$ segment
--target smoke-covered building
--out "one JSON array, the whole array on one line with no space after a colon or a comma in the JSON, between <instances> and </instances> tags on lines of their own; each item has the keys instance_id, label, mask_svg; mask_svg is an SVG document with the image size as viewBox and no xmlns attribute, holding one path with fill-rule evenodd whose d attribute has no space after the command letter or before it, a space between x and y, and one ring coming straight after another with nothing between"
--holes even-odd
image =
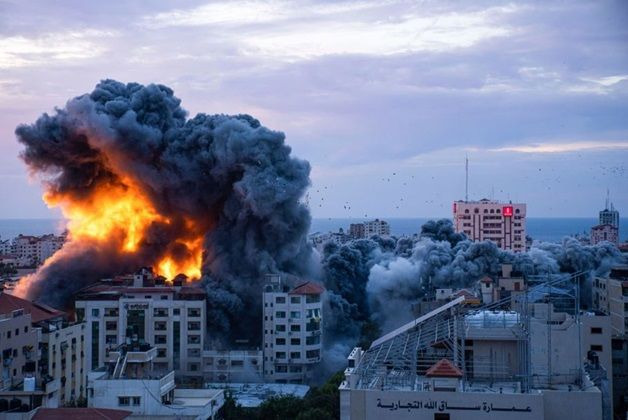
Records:
<instances>
[{"instance_id":1,"label":"smoke-covered building","mask_svg":"<svg viewBox=\"0 0 628 420\"><path fill-rule=\"evenodd\" d=\"M50 257L57 251L61 249L66 240L65 236L58 236L51 234L41 236L19 235L13 239L8 250L6 244L3 246L4 251L0 253L9 254L16 258L19 266L36 266L41 264Z\"/></svg>"},{"instance_id":2,"label":"smoke-covered building","mask_svg":"<svg viewBox=\"0 0 628 420\"><path fill-rule=\"evenodd\" d=\"M312 379L314 368L321 362L322 342L322 296L324 289L318 284L311 282L306 282L291 288L286 285L280 275L268 275L263 295L264 361L264 375L267 381L282 383L307 383Z\"/></svg>"},{"instance_id":3,"label":"smoke-covered building","mask_svg":"<svg viewBox=\"0 0 628 420\"><path fill-rule=\"evenodd\" d=\"M185 276L177 276L172 283L167 283L163 277L155 276L150 268L143 268L133 275L123 276L102 280L98 283L83 290L76 297L76 316L87 323L86 334L86 347L87 371L96 369L104 365L108 351L136 339L141 343L153 344L156 349L154 364L156 368L175 371L177 375L202 377L201 361L206 331L206 292L199 287L185 285Z\"/></svg>"},{"instance_id":4,"label":"smoke-covered building","mask_svg":"<svg viewBox=\"0 0 628 420\"><path fill-rule=\"evenodd\" d=\"M520 203L504 203L486 199L476 201L457 201L453 203L453 215L455 232L464 233L471 241L480 241L489 240L497 244L500 248L517 252L522 252L526 250L526 204Z\"/></svg>"},{"instance_id":5,"label":"smoke-covered building","mask_svg":"<svg viewBox=\"0 0 628 420\"><path fill-rule=\"evenodd\" d=\"M464 296L457 298L374 341L367 351L355 347L349 358L344 381L340 386L341 419L542 419L562 420L610 419L612 404L610 400L609 382L605 368L610 363L609 354L595 351L601 346L609 346L609 317L579 311L578 288L565 279L527 289L530 293L541 287L573 285L569 295L555 298L572 303L568 312L555 312L554 297L541 303L529 302L526 293L476 308L466 307ZM519 307L520 311L511 311L510 307Z\"/></svg>"},{"instance_id":6,"label":"smoke-covered building","mask_svg":"<svg viewBox=\"0 0 628 420\"><path fill-rule=\"evenodd\" d=\"M610 224L601 224L595 226L591 228L590 239L590 244L595 245L601 242L606 241L618 245L619 241L619 228Z\"/></svg>"}]
</instances>

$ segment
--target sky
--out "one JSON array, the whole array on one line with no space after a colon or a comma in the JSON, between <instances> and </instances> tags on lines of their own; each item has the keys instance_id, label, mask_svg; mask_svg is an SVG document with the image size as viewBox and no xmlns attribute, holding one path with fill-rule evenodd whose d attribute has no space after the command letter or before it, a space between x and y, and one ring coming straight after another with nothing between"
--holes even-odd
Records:
<instances>
[{"instance_id":1,"label":"sky","mask_svg":"<svg viewBox=\"0 0 628 420\"><path fill-rule=\"evenodd\" d=\"M465 157L469 158L469 197L526 202L530 217L594 217L603 206L607 188L618 211L628 215L628 1L501 2L497 1L244 1L214 2L192 1L0 1L0 218L59 218L58 210L47 208L41 199L40 180L30 177L19 155L21 148L13 135L17 124L34 122L39 115L63 106L68 99L91 91L100 79L112 78L124 82L159 83L171 86L191 116L200 113L252 114L269 128L284 132L295 155L312 163L312 185L306 198L315 217L451 217L452 201L465 198Z\"/></svg>"}]
</instances>

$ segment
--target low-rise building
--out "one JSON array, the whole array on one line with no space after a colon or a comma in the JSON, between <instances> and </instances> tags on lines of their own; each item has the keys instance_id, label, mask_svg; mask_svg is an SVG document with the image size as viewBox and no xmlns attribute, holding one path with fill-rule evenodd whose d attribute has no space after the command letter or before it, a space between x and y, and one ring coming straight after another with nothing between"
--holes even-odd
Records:
<instances>
[{"instance_id":1,"label":"low-rise building","mask_svg":"<svg viewBox=\"0 0 628 420\"><path fill-rule=\"evenodd\" d=\"M109 352L104 365L96 370L89 373L88 384L88 407L128 410L132 412L131 418L196 419L214 419L224 402L224 394L222 390L208 389L179 389L175 384L175 371L156 367L157 348L147 344L140 344L137 338L128 344L124 344Z\"/></svg>"},{"instance_id":2,"label":"low-rise building","mask_svg":"<svg viewBox=\"0 0 628 420\"><path fill-rule=\"evenodd\" d=\"M205 382L222 383L258 383L264 381L263 362L263 350L204 350L202 358L203 364L203 377Z\"/></svg>"},{"instance_id":3,"label":"low-rise building","mask_svg":"<svg viewBox=\"0 0 628 420\"><path fill-rule=\"evenodd\" d=\"M313 282L306 282L291 288L283 281L280 275L268 275L263 294L263 312L264 346L263 351L264 361L264 376L268 381L280 383L307 383L312 380L314 368L321 362L322 340L322 295L324 291L323 287Z\"/></svg>"}]
</instances>

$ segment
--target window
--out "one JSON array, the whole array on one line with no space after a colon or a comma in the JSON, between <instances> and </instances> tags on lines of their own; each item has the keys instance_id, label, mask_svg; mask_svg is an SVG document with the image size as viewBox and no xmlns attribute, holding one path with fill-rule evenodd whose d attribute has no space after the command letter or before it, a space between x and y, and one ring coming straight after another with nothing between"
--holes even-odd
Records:
<instances>
[{"instance_id":1,"label":"window","mask_svg":"<svg viewBox=\"0 0 628 420\"><path fill-rule=\"evenodd\" d=\"M168 300L168 296L166 295L161 295L160 298L162 300Z\"/></svg>"},{"instance_id":2,"label":"window","mask_svg":"<svg viewBox=\"0 0 628 420\"><path fill-rule=\"evenodd\" d=\"M165 344L167 341L167 336L165 335L155 335L155 344Z\"/></svg>"},{"instance_id":3,"label":"window","mask_svg":"<svg viewBox=\"0 0 628 420\"><path fill-rule=\"evenodd\" d=\"M198 371L199 367L198 363L189 363L189 368L188 370L193 372Z\"/></svg>"},{"instance_id":4,"label":"window","mask_svg":"<svg viewBox=\"0 0 628 420\"><path fill-rule=\"evenodd\" d=\"M93 308L92 311L92 316L95 317L99 317L99 309L95 308Z\"/></svg>"},{"instance_id":5,"label":"window","mask_svg":"<svg viewBox=\"0 0 628 420\"><path fill-rule=\"evenodd\" d=\"M196 321L192 322L188 322L188 330L193 331L197 331L201 329L200 324L201 326L201 323Z\"/></svg>"},{"instance_id":6,"label":"window","mask_svg":"<svg viewBox=\"0 0 628 420\"><path fill-rule=\"evenodd\" d=\"M275 356L277 360L278 359L285 359L286 357L286 353L284 352L276 352Z\"/></svg>"},{"instance_id":7,"label":"window","mask_svg":"<svg viewBox=\"0 0 628 420\"><path fill-rule=\"evenodd\" d=\"M173 311L173 315L177 316L180 315L180 309L178 308L174 308Z\"/></svg>"},{"instance_id":8,"label":"window","mask_svg":"<svg viewBox=\"0 0 628 420\"><path fill-rule=\"evenodd\" d=\"M613 339L612 342L612 349L615 350L621 350L623 349L623 345L622 341L617 339Z\"/></svg>"},{"instance_id":9,"label":"window","mask_svg":"<svg viewBox=\"0 0 628 420\"><path fill-rule=\"evenodd\" d=\"M603 346L601 345L591 345L590 348L591 351L602 352L603 350Z\"/></svg>"},{"instance_id":10,"label":"window","mask_svg":"<svg viewBox=\"0 0 628 420\"><path fill-rule=\"evenodd\" d=\"M300 359L301 357L301 352L291 352L290 354L290 358L293 359Z\"/></svg>"},{"instance_id":11,"label":"window","mask_svg":"<svg viewBox=\"0 0 628 420\"><path fill-rule=\"evenodd\" d=\"M320 335L316 335L314 336L310 336L306 337L306 345L313 345L320 344Z\"/></svg>"},{"instance_id":12,"label":"window","mask_svg":"<svg viewBox=\"0 0 628 420\"><path fill-rule=\"evenodd\" d=\"M141 398L139 396L135 396L133 397L132 398L132 405L135 406L140 406Z\"/></svg>"},{"instance_id":13,"label":"window","mask_svg":"<svg viewBox=\"0 0 628 420\"><path fill-rule=\"evenodd\" d=\"M286 331L286 325L282 324L277 324L276 327L276 331L278 332L282 332Z\"/></svg>"},{"instance_id":14,"label":"window","mask_svg":"<svg viewBox=\"0 0 628 420\"><path fill-rule=\"evenodd\" d=\"M309 350L306 352L306 356L308 359L312 358L316 358L320 357L320 350Z\"/></svg>"},{"instance_id":15,"label":"window","mask_svg":"<svg viewBox=\"0 0 628 420\"><path fill-rule=\"evenodd\" d=\"M301 343L301 342L300 338L291 338L290 344L293 345L300 345Z\"/></svg>"},{"instance_id":16,"label":"window","mask_svg":"<svg viewBox=\"0 0 628 420\"><path fill-rule=\"evenodd\" d=\"M301 313L298 311L291 311L290 314L290 318L296 319L300 319L300 317Z\"/></svg>"},{"instance_id":17,"label":"window","mask_svg":"<svg viewBox=\"0 0 628 420\"><path fill-rule=\"evenodd\" d=\"M106 324L106 330L116 330L117 328L117 322L115 321L107 321Z\"/></svg>"},{"instance_id":18,"label":"window","mask_svg":"<svg viewBox=\"0 0 628 420\"><path fill-rule=\"evenodd\" d=\"M104 315L110 317L117 317L118 315L118 308L105 308L104 311Z\"/></svg>"},{"instance_id":19,"label":"window","mask_svg":"<svg viewBox=\"0 0 628 420\"><path fill-rule=\"evenodd\" d=\"M200 339L200 335L188 335L188 344L200 344L201 340Z\"/></svg>"},{"instance_id":20,"label":"window","mask_svg":"<svg viewBox=\"0 0 628 420\"><path fill-rule=\"evenodd\" d=\"M286 365L277 365L275 369L276 372L279 373L287 373L288 370Z\"/></svg>"},{"instance_id":21,"label":"window","mask_svg":"<svg viewBox=\"0 0 628 420\"><path fill-rule=\"evenodd\" d=\"M591 327L591 334L602 334L602 328L600 327Z\"/></svg>"},{"instance_id":22,"label":"window","mask_svg":"<svg viewBox=\"0 0 628 420\"><path fill-rule=\"evenodd\" d=\"M164 321L156 321L154 325L154 329L157 331L165 331L167 328L167 323Z\"/></svg>"},{"instance_id":23,"label":"window","mask_svg":"<svg viewBox=\"0 0 628 420\"><path fill-rule=\"evenodd\" d=\"M278 318L286 318L286 312L284 311L278 311L275 313L275 317Z\"/></svg>"},{"instance_id":24,"label":"window","mask_svg":"<svg viewBox=\"0 0 628 420\"><path fill-rule=\"evenodd\" d=\"M276 338L276 345L285 345L286 343L286 342L285 338Z\"/></svg>"},{"instance_id":25,"label":"window","mask_svg":"<svg viewBox=\"0 0 628 420\"><path fill-rule=\"evenodd\" d=\"M168 317L168 309L166 308L154 308L153 313L154 313L154 317Z\"/></svg>"},{"instance_id":26,"label":"window","mask_svg":"<svg viewBox=\"0 0 628 420\"><path fill-rule=\"evenodd\" d=\"M28 326L25 326L24 329L24 333L27 333L28 331Z\"/></svg>"},{"instance_id":27,"label":"window","mask_svg":"<svg viewBox=\"0 0 628 420\"><path fill-rule=\"evenodd\" d=\"M188 357L200 357L200 349L196 348L188 348L187 351Z\"/></svg>"},{"instance_id":28,"label":"window","mask_svg":"<svg viewBox=\"0 0 628 420\"><path fill-rule=\"evenodd\" d=\"M286 303L286 298L284 297L276 297L275 303L276 302L278 304L282 304Z\"/></svg>"},{"instance_id":29,"label":"window","mask_svg":"<svg viewBox=\"0 0 628 420\"><path fill-rule=\"evenodd\" d=\"M312 303L316 303L320 302L320 295L307 295L306 298L306 302L307 304Z\"/></svg>"},{"instance_id":30,"label":"window","mask_svg":"<svg viewBox=\"0 0 628 420\"><path fill-rule=\"evenodd\" d=\"M200 308L188 308L187 313L189 318L190 317L199 317L201 316L201 312Z\"/></svg>"},{"instance_id":31,"label":"window","mask_svg":"<svg viewBox=\"0 0 628 420\"><path fill-rule=\"evenodd\" d=\"M167 357L167 350L164 348L158 348L157 351L157 357L162 358Z\"/></svg>"},{"instance_id":32,"label":"window","mask_svg":"<svg viewBox=\"0 0 628 420\"><path fill-rule=\"evenodd\" d=\"M299 296L292 296L290 300L290 303L293 304L300 304L301 302L301 297Z\"/></svg>"},{"instance_id":33,"label":"window","mask_svg":"<svg viewBox=\"0 0 628 420\"><path fill-rule=\"evenodd\" d=\"M290 330L293 332L300 332L301 330L301 326L298 324L292 324Z\"/></svg>"},{"instance_id":34,"label":"window","mask_svg":"<svg viewBox=\"0 0 628 420\"><path fill-rule=\"evenodd\" d=\"M115 345L117 342L117 336L115 335L107 335L106 334L105 339L106 344L111 344Z\"/></svg>"},{"instance_id":35,"label":"window","mask_svg":"<svg viewBox=\"0 0 628 420\"><path fill-rule=\"evenodd\" d=\"M118 397L118 405L121 406L129 406L130 404L130 397Z\"/></svg>"}]
</instances>

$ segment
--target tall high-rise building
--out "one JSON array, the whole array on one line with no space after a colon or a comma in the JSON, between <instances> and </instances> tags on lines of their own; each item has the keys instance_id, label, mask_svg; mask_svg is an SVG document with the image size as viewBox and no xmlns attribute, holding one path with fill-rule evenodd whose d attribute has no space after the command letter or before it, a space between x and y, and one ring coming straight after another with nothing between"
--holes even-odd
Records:
<instances>
[{"instance_id":1,"label":"tall high-rise building","mask_svg":"<svg viewBox=\"0 0 628 420\"><path fill-rule=\"evenodd\" d=\"M457 201L453 203L453 211L454 227L456 232L463 233L472 241L480 241L489 240L496 243L500 248L517 252L522 252L526 250L526 203L504 203L486 199L477 201Z\"/></svg>"},{"instance_id":2,"label":"tall high-rise building","mask_svg":"<svg viewBox=\"0 0 628 420\"><path fill-rule=\"evenodd\" d=\"M268 275L263 295L264 361L264 375L267 380L279 383L307 383L312 380L314 368L321 362L322 341L322 302L321 295L325 292L322 286L312 282L306 282L291 288L284 283L280 275Z\"/></svg>"},{"instance_id":3,"label":"tall high-rise building","mask_svg":"<svg viewBox=\"0 0 628 420\"><path fill-rule=\"evenodd\" d=\"M607 196L605 204L605 208L599 212L599 225L610 225L618 229L619 229L619 212L615 209L613 204L610 200L610 198L607 191Z\"/></svg>"}]
</instances>

